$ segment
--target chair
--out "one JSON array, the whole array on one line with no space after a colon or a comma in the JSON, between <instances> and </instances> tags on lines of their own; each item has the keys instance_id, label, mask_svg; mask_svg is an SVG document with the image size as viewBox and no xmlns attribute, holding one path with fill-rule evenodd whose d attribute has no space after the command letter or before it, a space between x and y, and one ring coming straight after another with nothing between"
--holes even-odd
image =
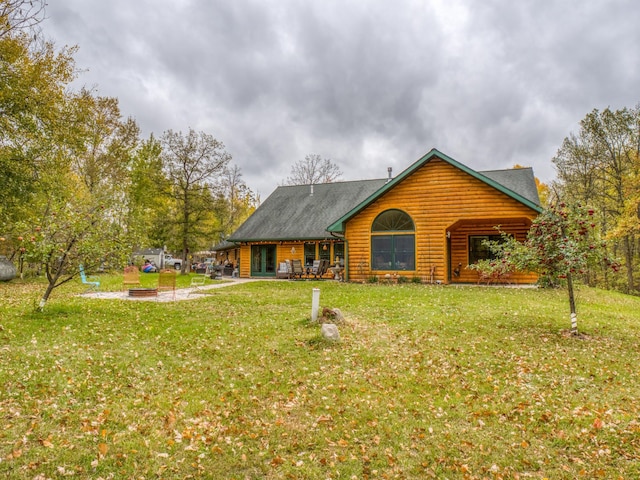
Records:
<instances>
[{"instance_id":1,"label":"chair","mask_svg":"<svg viewBox=\"0 0 640 480\"><path fill-rule=\"evenodd\" d=\"M176 271L174 270L165 269L160 271L158 279L158 290L157 288L158 295L164 291L168 291L172 292L173 299L175 302L176 294Z\"/></svg>"},{"instance_id":2,"label":"chair","mask_svg":"<svg viewBox=\"0 0 640 480\"><path fill-rule=\"evenodd\" d=\"M86 276L83 265L79 265L79 270L82 284L89 286L86 291L98 291L100 286L100 282L99 277L95 276Z\"/></svg>"},{"instance_id":3,"label":"chair","mask_svg":"<svg viewBox=\"0 0 640 480\"><path fill-rule=\"evenodd\" d=\"M329 261L325 259L315 260L310 273L314 276L314 279L321 279L323 275L327 272L329 265Z\"/></svg>"},{"instance_id":4,"label":"chair","mask_svg":"<svg viewBox=\"0 0 640 480\"><path fill-rule=\"evenodd\" d=\"M292 274L291 264L290 264L289 260L285 260L284 262L279 262L279 267L276 273L276 278L285 279L290 279Z\"/></svg>"},{"instance_id":5,"label":"chair","mask_svg":"<svg viewBox=\"0 0 640 480\"><path fill-rule=\"evenodd\" d=\"M193 293L201 293L202 289L205 284L207 276L206 274L197 274L191 277L190 289L188 295L190 295Z\"/></svg>"},{"instance_id":6,"label":"chair","mask_svg":"<svg viewBox=\"0 0 640 480\"><path fill-rule=\"evenodd\" d=\"M123 290L125 290L131 286L141 286L140 282L139 269L135 266L131 265L124 268L123 286Z\"/></svg>"},{"instance_id":7,"label":"chair","mask_svg":"<svg viewBox=\"0 0 640 480\"><path fill-rule=\"evenodd\" d=\"M292 267L292 272L291 274L294 279L296 276L301 279L303 274L305 273L301 260L297 259L293 259L291 263Z\"/></svg>"}]
</instances>

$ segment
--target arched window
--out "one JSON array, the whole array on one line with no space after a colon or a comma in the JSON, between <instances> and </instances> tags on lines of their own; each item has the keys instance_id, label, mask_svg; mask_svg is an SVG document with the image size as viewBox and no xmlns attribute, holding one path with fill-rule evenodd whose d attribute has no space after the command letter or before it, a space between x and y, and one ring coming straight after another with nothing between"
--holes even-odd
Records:
<instances>
[{"instance_id":1,"label":"arched window","mask_svg":"<svg viewBox=\"0 0 640 480\"><path fill-rule=\"evenodd\" d=\"M401 210L392 209L383 212L374 220L371 230L371 265L374 270L415 270L415 225L410 216Z\"/></svg>"}]
</instances>

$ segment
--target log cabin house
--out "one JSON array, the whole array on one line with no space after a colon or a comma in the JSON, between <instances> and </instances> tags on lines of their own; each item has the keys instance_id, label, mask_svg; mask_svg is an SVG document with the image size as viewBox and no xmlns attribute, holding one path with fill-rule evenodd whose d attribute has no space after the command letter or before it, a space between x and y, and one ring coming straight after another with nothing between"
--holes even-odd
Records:
<instances>
[{"instance_id":1,"label":"log cabin house","mask_svg":"<svg viewBox=\"0 0 640 480\"><path fill-rule=\"evenodd\" d=\"M373 278L399 278L435 283L477 283L479 274L466 266L490 255L481 242L489 238L499 238L498 225L500 230L523 240L533 220L541 211L533 170L526 168L478 172L433 149L397 176L381 179L292 186L279 186L227 240L225 249L233 249L241 277L275 277L278 265L286 260L299 260L306 266L319 259L328 260L332 266L337 263L343 267L343 280L363 282ZM535 283L535 275L516 271L509 280L513 283ZM332 278L334 272L328 272L326 278Z\"/></svg>"}]
</instances>

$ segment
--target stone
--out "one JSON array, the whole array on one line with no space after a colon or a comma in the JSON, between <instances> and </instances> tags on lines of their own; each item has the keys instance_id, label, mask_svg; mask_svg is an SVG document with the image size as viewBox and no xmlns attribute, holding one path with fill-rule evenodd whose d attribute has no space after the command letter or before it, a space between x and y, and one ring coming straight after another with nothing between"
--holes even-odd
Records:
<instances>
[{"instance_id":1,"label":"stone","mask_svg":"<svg viewBox=\"0 0 640 480\"><path fill-rule=\"evenodd\" d=\"M15 267L12 262L3 255L0 255L0 281L7 281L11 280L16 277L17 272Z\"/></svg>"},{"instance_id":2,"label":"stone","mask_svg":"<svg viewBox=\"0 0 640 480\"><path fill-rule=\"evenodd\" d=\"M333 341L340 341L340 335L337 326L334 324L327 323L322 325L321 330L322 335L326 340Z\"/></svg>"}]
</instances>

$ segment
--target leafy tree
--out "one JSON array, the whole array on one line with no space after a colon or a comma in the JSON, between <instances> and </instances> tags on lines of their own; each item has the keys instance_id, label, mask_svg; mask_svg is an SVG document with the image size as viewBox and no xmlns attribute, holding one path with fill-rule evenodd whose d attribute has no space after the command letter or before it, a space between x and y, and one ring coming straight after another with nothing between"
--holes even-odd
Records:
<instances>
[{"instance_id":1,"label":"leafy tree","mask_svg":"<svg viewBox=\"0 0 640 480\"><path fill-rule=\"evenodd\" d=\"M540 283L549 286L567 285L572 334L577 334L577 315L574 288L574 279L584 275L590 265L603 264L617 272L619 265L606 255L606 243L599 238L594 220L595 210L578 205L571 205L560 203L545 210L534 220L523 244L507 234L503 234L501 242L486 242L496 258L492 260L484 260L473 266L484 273L489 273L503 269L536 272L541 276Z\"/></svg>"},{"instance_id":2,"label":"leafy tree","mask_svg":"<svg viewBox=\"0 0 640 480\"><path fill-rule=\"evenodd\" d=\"M223 144L210 135L203 132L198 133L191 129L186 135L169 130L163 134L161 141L163 148L162 156L165 172L170 184L169 195L175 201L176 217L167 220L174 223L178 228L177 237L181 243L182 259L182 274L186 273L188 252L202 239L207 228L211 228L212 214L214 206L213 193L219 176L222 175L231 159L230 155L226 152Z\"/></svg>"},{"instance_id":3,"label":"leafy tree","mask_svg":"<svg viewBox=\"0 0 640 480\"><path fill-rule=\"evenodd\" d=\"M30 204L39 191L46 191L50 186L42 182L46 171L56 169L58 159L52 150L57 148L63 129L59 127L65 120L64 116L68 113L66 88L75 76L75 64L72 57L74 49L65 49L57 53L52 43L46 43L37 49L32 48L32 40L24 34L0 36L0 77L2 84L0 91L0 185L0 225L14 226L17 220L30 216Z\"/></svg>"},{"instance_id":4,"label":"leafy tree","mask_svg":"<svg viewBox=\"0 0 640 480\"><path fill-rule=\"evenodd\" d=\"M314 154L306 155L305 160L296 162L292 167L290 176L286 179L285 184L292 185L301 185L325 183L330 183L336 181L342 174L340 168L329 159L323 159L320 155Z\"/></svg>"},{"instance_id":5,"label":"leafy tree","mask_svg":"<svg viewBox=\"0 0 640 480\"><path fill-rule=\"evenodd\" d=\"M38 265L46 276L47 286L36 309L43 310L54 289L76 278L81 264L87 273L93 272L100 267L110 264L121 264L130 252L131 248L121 224L112 220L120 213L111 198L104 198L105 202L100 202L100 196L96 196L89 200L79 195L65 198L51 198L43 205L39 215L41 222L35 225L19 224L26 234L18 237L21 260Z\"/></svg>"},{"instance_id":6,"label":"leafy tree","mask_svg":"<svg viewBox=\"0 0 640 480\"><path fill-rule=\"evenodd\" d=\"M622 251L626 276L626 284L623 289L629 292L636 291L634 277L639 254L637 243L637 229L632 228L630 212L634 209L631 203L637 199L640 186L637 170L638 157L640 150L640 106L632 109L625 108L614 111L608 108L602 111L594 110L580 122L580 131L567 137L553 160L558 172L558 181L555 187L560 197L576 202L594 205L599 213L596 223L601 235L610 239L610 249Z\"/></svg>"},{"instance_id":7,"label":"leafy tree","mask_svg":"<svg viewBox=\"0 0 640 480\"><path fill-rule=\"evenodd\" d=\"M83 91L78 94L69 93L58 109L60 116L56 120L55 142L49 143L49 154L55 168L40 171L38 181L40 185L30 204L31 217L16 224L23 233L20 237L20 260L36 266L39 271L44 273L48 282L38 307L42 311L54 289L77 277L81 263L88 274L104 264L120 265L131 251L130 235L126 228L127 188L130 183L128 169L133 148L137 142L137 127L128 120L121 120L116 100L101 97L89 98L89 92Z\"/></svg>"},{"instance_id":8,"label":"leafy tree","mask_svg":"<svg viewBox=\"0 0 640 480\"><path fill-rule=\"evenodd\" d=\"M128 210L127 229L134 238L138 239L137 246L144 245L151 245L160 246L164 245L169 234L165 231L166 219L170 216L171 200L166 194L169 184L162 168L162 147L159 141L151 134L148 140L142 142L134 155L131 168L131 182L128 194Z\"/></svg>"},{"instance_id":9,"label":"leafy tree","mask_svg":"<svg viewBox=\"0 0 640 480\"><path fill-rule=\"evenodd\" d=\"M235 165L225 169L219 180L217 191L216 208L216 214L219 224L217 241L223 241L245 221L258 206L259 200L251 190L247 186L242 178L242 174L239 167Z\"/></svg>"}]
</instances>

